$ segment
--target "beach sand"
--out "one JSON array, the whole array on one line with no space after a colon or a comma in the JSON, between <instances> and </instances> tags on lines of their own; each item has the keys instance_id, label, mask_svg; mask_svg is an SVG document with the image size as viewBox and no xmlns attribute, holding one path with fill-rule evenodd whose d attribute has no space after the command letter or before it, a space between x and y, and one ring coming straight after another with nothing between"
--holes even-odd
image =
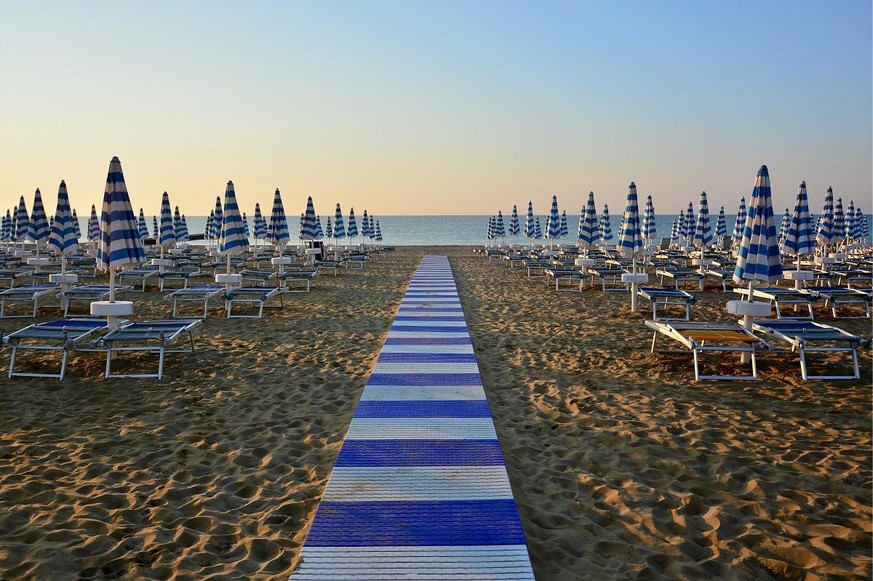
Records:
<instances>
[{"instance_id":1,"label":"beach sand","mask_svg":"<svg viewBox=\"0 0 873 581\"><path fill-rule=\"evenodd\" d=\"M283 309L271 309L264 320L223 319L216 312L199 328L196 355L168 355L164 379L99 379L106 361L96 354L73 353L65 380L5 378L10 350L0 351L0 579L285 579L292 573L346 429L412 273L424 254L449 254L522 520L537 579L780 579L871 578L871 523L871 354L862 351L862 381L801 381L796 354L774 353L759 357L760 382L694 382L690 353L650 355L649 311L630 312L627 293L557 293L541 281L490 263L467 247L401 248L356 270L318 276L311 292L288 296ZM695 319L731 321L723 306L733 296L707 291L692 308ZM157 292L134 295L137 319L168 317L171 305ZM839 327L869 337L870 320L839 320ZM27 354L32 369L49 364L50 356ZM0 325L7 333L26 323L4 320ZM57 317L45 308L39 320ZM833 319L818 305L824 322Z\"/></svg>"}]
</instances>

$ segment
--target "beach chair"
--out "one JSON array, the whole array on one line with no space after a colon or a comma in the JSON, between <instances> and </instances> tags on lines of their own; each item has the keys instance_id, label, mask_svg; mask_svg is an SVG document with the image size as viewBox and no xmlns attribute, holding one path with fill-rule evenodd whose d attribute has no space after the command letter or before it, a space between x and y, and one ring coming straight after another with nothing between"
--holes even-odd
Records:
<instances>
[{"instance_id":1,"label":"beach chair","mask_svg":"<svg viewBox=\"0 0 873 581\"><path fill-rule=\"evenodd\" d=\"M758 288L753 288L752 293L753 297L768 300L775 309L777 319L806 319L810 320L814 319L814 313L812 303L814 299L811 295L797 290L778 287L762 287ZM733 288L733 292L742 296L747 299L749 298L749 289L746 287ZM783 308L787 305L794 305L796 314L790 315L783 314ZM805 307L805 312L796 312L799 306Z\"/></svg>"},{"instance_id":2,"label":"beach chair","mask_svg":"<svg viewBox=\"0 0 873 581\"><path fill-rule=\"evenodd\" d=\"M652 354L656 352L656 341L659 335L664 335L678 342L692 351L695 380L757 380L756 352L771 349L769 344L749 331L737 324L730 324L699 322L669 322L653 321L645 321L646 326L654 331L651 349ZM751 362L751 375L705 375L700 372L701 355L712 352L724 352L749 354Z\"/></svg>"},{"instance_id":3,"label":"beach chair","mask_svg":"<svg viewBox=\"0 0 873 581\"><path fill-rule=\"evenodd\" d=\"M285 271L280 278L281 282L280 286L284 286L285 292L309 292L312 279L320 274L317 268L315 269L302 269Z\"/></svg>"},{"instance_id":4,"label":"beach chair","mask_svg":"<svg viewBox=\"0 0 873 581\"><path fill-rule=\"evenodd\" d=\"M335 260L326 259L315 261L315 265L319 271L326 271L330 270L334 276L336 276L342 264L342 260Z\"/></svg>"},{"instance_id":5,"label":"beach chair","mask_svg":"<svg viewBox=\"0 0 873 581\"><path fill-rule=\"evenodd\" d=\"M9 366L8 377L22 376L27 377L50 377L62 380L65 376L68 353L75 345L99 332L107 330L107 324L105 319L86 319L72 318L32 324L8 335L3 341L12 348ZM58 373L46 372L25 372L15 371L16 358L19 350L61 351L60 369Z\"/></svg>"},{"instance_id":6,"label":"beach chair","mask_svg":"<svg viewBox=\"0 0 873 581\"><path fill-rule=\"evenodd\" d=\"M29 285L10 288L0 291L0 318L36 318L40 300L46 297L57 295L60 290L60 286L56 284L45 284L41 285ZM32 304L32 310L26 314L9 314L7 311L7 303L25 302Z\"/></svg>"},{"instance_id":7,"label":"beach chair","mask_svg":"<svg viewBox=\"0 0 873 581\"><path fill-rule=\"evenodd\" d=\"M118 327L96 341L95 345L106 348L107 358L105 372L105 377L156 378L161 380L163 373L165 353L193 353L195 349L193 331L201 323L200 319L183 320L159 320L128 323ZM117 359L118 353L139 351L158 354L158 368L156 373L139 373L111 374L111 368L112 361ZM186 335L190 341L190 348L170 349L174 343Z\"/></svg>"},{"instance_id":8,"label":"beach chair","mask_svg":"<svg viewBox=\"0 0 873 581\"><path fill-rule=\"evenodd\" d=\"M22 279L31 277L33 271L30 269L17 268L15 269L6 269L0 270L0 284L4 285L7 288L14 288L17 283L21 283Z\"/></svg>"},{"instance_id":9,"label":"beach chair","mask_svg":"<svg viewBox=\"0 0 873 581\"><path fill-rule=\"evenodd\" d=\"M78 285L62 290L60 294L64 317L68 316L71 304L75 301L88 303L108 299L110 293L110 289L109 285ZM133 289L128 285L116 285L115 290L116 295L120 295Z\"/></svg>"},{"instance_id":10,"label":"beach chair","mask_svg":"<svg viewBox=\"0 0 873 581\"><path fill-rule=\"evenodd\" d=\"M203 313L202 317L206 318L208 314L209 302L212 299L220 296L225 290L225 286L219 285L192 285L182 289L178 289L166 295L165 298L172 299L173 303L172 318L178 317L178 308L183 304L189 303L202 304L203 308Z\"/></svg>"},{"instance_id":11,"label":"beach chair","mask_svg":"<svg viewBox=\"0 0 873 581\"><path fill-rule=\"evenodd\" d=\"M545 272L550 282L554 282L555 290L561 292L572 291L581 292L583 287L582 283L585 277L582 273L581 269L575 268L545 268Z\"/></svg>"},{"instance_id":12,"label":"beach chair","mask_svg":"<svg viewBox=\"0 0 873 581\"><path fill-rule=\"evenodd\" d=\"M619 268L613 268L595 267L588 270L591 277L593 287L595 278L600 278L602 289L604 291L627 291L628 285L622 281L622 275L629 271Z\"/></svg>"},{"instance_id":13,"label":"beach chair","mask_svg":"<svg viewBox=\"0 0 873 581\"><path fill-rule=\"evenodd\" d=\"M242 286L225 290L224 295L227 313L227 318L256 318L261 319L266 302L273 298L278 297L280 302L280 307L284 306L282 296L286 291L280 287L274 286ZM256 304L258 308L256 315L252 313L244 314L233 314L233 307L237 304Z\"/></svg>"},{"instance_id":14,"label":"beach chair","mask_svg":"<svg viewBox=\"0 0 873 581\"><path fill-rule=\"evenodd\" d=\"M133 268L119 272L116 276L118 283L123 284L128 284L132 286L141 286L140 290L144 292L148 283L159 278L159 271L157 267L154 268Z\"/></svg>"},{"instance_id":15,"label":"beach chair","mask_svg":"<svg viewBox=\"0 0 873 581\"><path fill-rule=\"evenodd\" d=\"M250 283L254 283L261 286L264 286L268 280L278 275L274 270L256 269L244 269L238 272L242 277L243 284Z\"/></svg>"},{"instance_id":16,"label":"beach chair","mask_svg":"<svg viewBox=\"0 0 873 581\"><path fill-rule=\"evenodd\" d=\"M849 289L871 289L873 286L873 275L869 269L842 269L840 270L833 270L832 274L837 277L837 284L841 285L845 284Z\"/></svg>"},{"instance_id":17,"label":"beach chair","mask_svg":"<svg viewBox=\"0 0 873 581\"><path fill-rule=\"evenodd\" d=\"M162 292L167 288L167 283L176 284L181 284L181 288L186 288L188 285L191 277L202 276L208 275L199 269L176 269L174 270L166 270L162 272L159 272L159 291Z\"/></svg>"},{"instance_id":18,"label":"beach chair","mask_svg":"<svg viewBox=\"0 0 873 581\"><path fill-rule=\"evenodd\" d=\"M683 290L667 288L640 287L638 290L638 295L652 302L653 320L680 320L689 321L691 314L690 309L692 304L697 300L695 296ZM662 310L673 307L678 307L684 310L684 317L666 317L662 314L660 317L658 313L659 306Z\"/></svg>"},{"instance_id":19,"label":"beach chair","mask_svg":"<svg viewBox=\"0 0 873 581\"><path fill-rule=\"evenodd\" d=\"M753 322L753 329L758 332L790 344L792 352L796 351L800 359L801 375L804 380L817 379L860 379L859 361L857 348L867 343L863 339L833 326L809 321L789 321L760 320ZM833 353L849 353L852 359L853 367L853 375L809 375L807 353Z\"/></svg>"},{"instance_id":20,"label":"beach chair","mask_svg":"<svg viewBox=\"0 0 873 581\"><path fill-rule=\"evenodd\" d=\"M700 288L702 282L706 277L705 273L695 269L679 268L673 269L660 269L656 270L656 275L660 276L660 284L664 286L665 279L672 279L675 289L680 290L685 286L689 284L696 288Z\"/></svg>"},{"instance_id":21,"label":"beach chair","mask_svg":"<svg viewBox=\"0 0 873 581\"><path fill-rule=\"evenodd\" d=\"M871 299L873 295L869 290L855 289L844 287L823 286L825 287L819 287L802 289L801 292L805 293L816 299L824 299L826 307L830 306L834 318L871 318ZM843 315L838 314L841 312L845 313L845 310L838 312L838 307L847 307L850 309L855 306L860 306L864 311L863 315L856 316L843 314Z\"/></svg>"},{"instance_id":22,"label":"beach chair","mask_svg":"<svg viewBox=\"0 0 873 581\"><path fill-rule=\"evenodd\" d=\"M344 257L342 261L344 267L350 269L354 269L363 270L367 256L366 254L351 254Z\"/></svg>"}]
</instances>

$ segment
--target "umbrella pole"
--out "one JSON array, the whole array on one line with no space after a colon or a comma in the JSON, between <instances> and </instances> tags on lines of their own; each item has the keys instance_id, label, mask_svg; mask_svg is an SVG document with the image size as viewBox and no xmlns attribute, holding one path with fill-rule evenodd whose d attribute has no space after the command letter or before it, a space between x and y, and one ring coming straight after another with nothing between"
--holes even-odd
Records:
<instances>
[{"instance_id":1,"label":"umbrella pole","mask_svg":"<svg viewBox=\"0 0 873 581\"><path fill-rule=\"evenodd\" d=\"M227 268L227 273L228 275L232 274L231 267L231 256L229 252L228 251L226 260Z\"/></svg>"},{"instance_id":2,"label":"umbrella pole","mask_svg":"<svg viewBox=\"0 0 873 581\"><path fill-rule=\"evenodd\" d=\"M630 286L631 298L631 308L632 312L638 312L638 298L637 293L638 289L638 285L636 281L636 274L637 270L636 265L636 253L634 253L632 257L632 281Z\"/></svg>"},{"instance_id":3,"label":"umbrella pole","mask_svg":"<svg viewBox=\"0 0 873 581\"><path fill-rule=\"evenodd\" d=\"M110 267L109 278L109 302L115 302L115 269Z\"/></svg>"}]
</instances>

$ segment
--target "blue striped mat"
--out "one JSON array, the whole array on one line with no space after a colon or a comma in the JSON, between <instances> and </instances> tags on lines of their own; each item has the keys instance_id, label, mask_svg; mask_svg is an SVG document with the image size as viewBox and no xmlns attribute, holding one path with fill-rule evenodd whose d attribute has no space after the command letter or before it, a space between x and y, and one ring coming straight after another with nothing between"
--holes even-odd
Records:
<instances>
[{"instance_id":1,"label":"blue striped mat","mask_svg":"<svg viewBox=\"0 0 873 581\"><path fill-rule=\"evenodd\" d=\"M443 256L426 256L416 271L359 403L301 553L301 560L292 580L325 579L534 579L521 526L448 259Z\"/></svg>"}]
</instances>

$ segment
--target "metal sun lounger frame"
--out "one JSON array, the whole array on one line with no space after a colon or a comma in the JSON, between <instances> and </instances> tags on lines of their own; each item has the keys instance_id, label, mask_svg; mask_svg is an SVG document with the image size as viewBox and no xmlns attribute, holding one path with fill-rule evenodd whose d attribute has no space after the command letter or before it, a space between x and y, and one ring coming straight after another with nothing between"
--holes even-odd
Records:
<instances>
[{"instance_id":1,"label":"metal sun lounger frame","mask_svg":"<svg viewBox=\"0 0 873 581\"><path fill-rule=\"evenodd\" d=\"M801 375L804 380L829 379L860 379L859 359L857 350L859 346L865 344L865 340L836 327L810 321L774 320L776 321L753 321L753 330L775 337L790 344L792 352L796 351L800 359ZM828 352L842 352L851 354L853 365L853 375L809 375L806 353L826 353ZM848 344L840 347L834 343Z\"/></svg>"},{"instance_id":2,"label":"metal sun lounger frame","mask_svg":"<svg viewBox=\"0 0 873 581\"><path fill-rule=\"evenodd\" d=\"M27 377L50 377L62 380L65 376L68 353L79 342L91 336L96 333L107 329L106 321L101 319L74 319L64 319L32 324L8 335L4 340L12 349L8 373L8 377L20 376ZM14 372L17 350L39 350L62 351L60 369L59 373Z\"/></svg>"},{"instance_id":3,"label":"metal sun lounger frame","mask_svg":"<svg viewBox=\"0 0 873 581\"><path fill-rule=\"evenodd\" d=\"M312 269L290 270L284 271L280 279L285 292L309 292L312 279L320 274L318 268ZM300 290L291 290L296 287Z\"/></svg>"},{"instance_id":4,"label":"metal sun lounger frame","mask_svg":"<svg viewBox=\"0 0 873 581\"><path fill-rule=\"evenodd\" d=\"M659 334L672 338L692 351L695 377L697 381L706 379L719 380L757 380L757 372L756 353L761 350L769 350L771 345L739 325L702 322L678 322L666 323L658 321L645 321L646 326L654 331L651 352L655 353L656 340ZM700 355L706 352L736 352L749 354L751 363L751 375L724 376L720 375L705 375L700 373Z\"/></svg>"},{"instance_id":5,"label":"metal sun lounger frame","mask_svg":"<svg viewBox=\"0 0 873 581\"><path fill-rule=\"evenodd\" d=\"M626 291L630 285L622 281L622 275L629 272L623 269L611 268L593 267L588 270L591 277L592 287L594 284L594 277L600 278L603 291Z\"/></svg>"},{"instance_id":6,"label":"metal sun lounger frame","mask_svg":"<svg viewBox=\"0 0 873 581\"><path fill-rule=\"evenodd\" d=\"M547 268L545 271L546 275L554 281L555 290L561 292L574 291L581 292L583 288L583 283L586 277L579 268Z\"/></svg>"},{"instance_id":7,"label":"metal sun lounger frame","mask_svg":"<svg viewBox=\"0 0 873 581\"><path fill-rule=\"evenodd\" d=\"M110 289L109 285L84 285L82 286L73 286L61 292L61 300L63 311L63 316L67 317L71 301L81 301L90 302L103 300L108 298L110 293ZM132 287L128 285L116 285L115 290L116 295L132 290Z\"/></svg>"},{"instance_id":8,"label":"metal sun lounger frame","mask_svg":"<svg viewBox=\"0 0 873 581\"><path fill-rule=\"evenodd\" d=\"M240 287L234 287L225 291L224 296L226 302L227 318L262 318L265 304L269 299L278 296L280 301L280 307L284 306L282 297L286 290L280 287L254 286L242 286ZM257 314L233 315L232 311L234 303L257 303L259 306Z\"/></svg>"},{"instance_id":9,"label":"metal sun lounger frame","mask_svg":"<svg viewBox=\"0 0 873 581\"><path fill-rule=\"evenodd\" d=\"M664 320L689 321L691 316L690 306L697 300L695 296L683 290L678 289L666 288L642 287L638 289L638 295L652 302L653 319L654 321ZM679 307L684 308L685 313L685 317L672 317L658 316L658 307L664 308L673 307Z\"/></svg>"},{"instance_id":10,"label":"metal sun lounger frame","mask_svg":"<svg viewBox=\"0 0 873 581\"><path fill-rule=\"evenodd\" d=\"M696 288L700 288L702 282L706 277L706 273L696 269L657 269L656 273L660 278L660 284L664 286L664 279L668 278L672 279L676 290L681 290L684 283L693 282Z\"/></svg>"},{"instance_id":11,"label":"metal sun lounger frame","mask_svg":"<svg viewBox=\"0 0 873 581\"><path fill-rule=\"evenodd\" d=\"M814 313L812 304L813 298L811 295L792 289L776 287L763 287L761 288L753 288L753 297L769 300L775 309L777 319L814 320ZM798 305L805 305L807 310L807 315L797 315L793 316L783 315L781 307L789 304L797 306ZM746 287L739 287L732 290L747 299L749 298L749 289Z\"/></svg>"},{"instance_id":12,"label":"metal sun lounger frame","mask_svg":"<svg viewBox=\"0 0 873 581\"><path fill-rule=\"evenodd\" d=\"M193 334L193 329L200 325L201 319L191 319L189 320L158 320L129 323L121 326L105 335L95 343L106 348L107 358L105 372L105 377L153 378L162 379L164 362L165 353L177 353L186 352L193 353L195 349ZM157 373L120 374L111 374L111 365L114 354L127 351L142 351L159 354ZM168 349L172 344L186 333L190 340L190 349ZM132 342L135 344L123 345L119 343Z\"/></svg>"},{"instance_id":13,"label":"metal sun lounger frame","mask_svg":"<svg viewBox=\"0 0 873 581\"><path fill-rule=\"evenodd\" d=\"M0 318L36 318L40 299L49 295L56 294L60 291L60 286L56 284L50 284L46 285L31 285L10 288L0 291ZM19 315L10 315L6 314L6 308L7 302L23 302L25 301L31 301L33 306L31 314Z\"/></svg>"},{"instance_id":14,"label":"metal sun lounger frame","mask_svg":"<svg viewBox=\"0 0 873 581\"><path fill-rule=\"evenodd\" d=\"M203 304L203 318L207 318L209 305L210 300L221 295L226 290L224 286L214 285L199 285L178 289L168 294L164 297L173 300L172 318L177 318L177 310L180 303L188 303L190 302Z\"/></svg>"},{"instance_id":15,"label":"metal sun lounger frame","mask_svg":"<svg viewBox=\"0 0 873 581\"><path fill-rule=\"evenodd\" d=\"M873 296L869 290L855 289L844 287L818 287L812 288L802 289L801 292L808 294L814 298L825 299L825 306L830 306L833 314L833 318L871 318L871 300ZM863 307L865 312L865 316L840 316L838 313L838 305L859 305Z\"/></svg>"},{"instance_id":16,"label":"metal sun lounger frame","mask_svg":"<svg viewBox=\"0 0 873 581\"><path fill-rule=\"evenodd\" d=\"M159 271L157 268L153 269L133 268L135 269L123 270L116 275L119 283L128 282L139 284L141 281L141 291L145 291L149 280L156 277L159 277Z\"/></svg>"}]
</instances>

